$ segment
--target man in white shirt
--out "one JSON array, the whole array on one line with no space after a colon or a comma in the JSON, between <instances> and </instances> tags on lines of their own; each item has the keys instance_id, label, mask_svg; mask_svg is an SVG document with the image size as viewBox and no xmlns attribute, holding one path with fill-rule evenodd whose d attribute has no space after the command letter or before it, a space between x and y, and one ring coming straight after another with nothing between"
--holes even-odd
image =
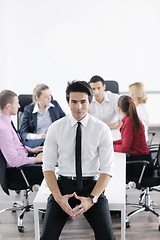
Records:
<instances>
[{"instance_id":1,"label":"man in white shirt","mask_svg":"<svg viewBox=\"0 0 160 240\"><path fill-rule=\"evenodd\" d=\"M66 98L72 113L53 123L49 128L44 146L43 169L46 181L51 193L49 197L42 231L41 240L58 240L63 227L65 224L69 216L75 219L83 213L95 233L95 240L111 240L115 239L113 232L111 219L107 200L103 193L108 184L113 172L114 157L112 136L108 127L102 122L88 113L88 109L92 101L92 91L88 83L83 81L74 81L68 84L66 91ZM81 158L82 184L81 189L77 188L79 183L76 179L77 166L75 161L76 157L75 150L76 140L77 122L81 127ZM55 166L58 161L58 180L56 179L55 172Z\"/></svg>"},{"instance_id":2,"label":"man in white shirt","mask_svg":"<svg viewBox=\"0 0 160 240\"><path fill-rule=\"evenodd\" d=\"M118 98L119 98L119 95L111 92L109 91L105 91L106 87L106 86L103 79L99 76L96 75L91 78L89 83L93 91L93 95L94 95L93 101L90 107L88 112L95 117L96 117L105 123L111 128L109 129L115 129L120 127L121 126L121 122L118 118L116 110Z\"/></svg>"}]
</instances>

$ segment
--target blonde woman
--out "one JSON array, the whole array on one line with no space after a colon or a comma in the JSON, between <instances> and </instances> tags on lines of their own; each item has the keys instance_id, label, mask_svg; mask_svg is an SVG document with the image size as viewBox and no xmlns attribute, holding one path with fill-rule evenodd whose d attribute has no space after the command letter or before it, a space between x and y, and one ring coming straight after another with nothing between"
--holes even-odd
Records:
<instances>
[{"instance_id":1,"label":"blonde woman","mask_svg":"<svg viewBox=\"0 0 160 240\"><path fill-rule=\"evenodd\" d=\"M29 147L33 147L42 146L44 143L46 136L47 131L52 122L53 122L65 116L65 114L56 100L51 100L51 92L48 86L44 84L39 84L34 88L33 93L33 104L27 105L24 109L24 113L21 126L21 135L23 139L25 145Z\"/></svg>"},{"instance_id":2,"label":"blonde woman","mask_svg":"<svg viewBox=\"0 0 160 240\"><path fill-rule=\"evenodd\" d=\"M147 100L147 97L145 87L143 83L141 82L135 82L129 86L129 95L132 99L136 106L136 111L137 109L138 116L142 122L145 128L145 134L146 140L148 143L148 133L149 121L149 117L145 107L145 104Z\"/></svg>"}]
</instances>

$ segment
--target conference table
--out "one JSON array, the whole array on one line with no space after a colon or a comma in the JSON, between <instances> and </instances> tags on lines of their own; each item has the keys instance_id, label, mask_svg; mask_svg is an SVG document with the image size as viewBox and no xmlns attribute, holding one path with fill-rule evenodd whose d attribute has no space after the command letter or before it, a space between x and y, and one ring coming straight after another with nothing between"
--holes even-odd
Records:
<instances>
[{"instance_id":1,"label":"conference table","mask_svg":"<svg viewBox=\"0 0 160 240\"><path fill-rule=\"evenodd\" d=\"M115 152L114 155L115 161L114 174L105 190L105 194L108 200L109 204L109 209L112 211L120 211L121 213L121 240L125 240L125 229L126 207L126 154L122 153ZM34 222L35 236L35 240L39 240L40 235L39 220L39 210L42 209L46 209L47 201L48 196L50 195L50 191L44 179L37 193L33 202L34 210ZM119 139L120 137L118 130L112 130L113 140Z\"/></svg>"}]
</instances>

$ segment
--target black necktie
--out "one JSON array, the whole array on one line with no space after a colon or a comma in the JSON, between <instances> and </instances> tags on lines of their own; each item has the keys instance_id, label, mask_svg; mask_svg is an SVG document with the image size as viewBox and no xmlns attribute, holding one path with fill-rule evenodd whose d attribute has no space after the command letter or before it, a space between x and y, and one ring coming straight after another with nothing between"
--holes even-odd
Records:
<instances>
[{"instance_id":1,"label":"black necktie","mask_svg":"<svg viewBox=\"0 0 160 240\"><path fill-rule=\"evenodd\" d=\"M21 137L17 131L12 121L11 120L11 124L17 135L19 139L23 146L24 147L25 147L23 141ZM27 149L27 151L28 151L28 150Z\"/></svg>"},{"instance_id":2,"label":"black necktie","mask_svg":"<svg viewBox=\"0 0 160 240\"><path fill-rule=\"evenodd\" d=\"M76 186L77 192L81 192L81 191L83 187L82 174L81 159L81 123L79 122L77 122L78 126L77 125L76 138L76 146L75 151L76 167Z\"/></svg>"}]
</instances>

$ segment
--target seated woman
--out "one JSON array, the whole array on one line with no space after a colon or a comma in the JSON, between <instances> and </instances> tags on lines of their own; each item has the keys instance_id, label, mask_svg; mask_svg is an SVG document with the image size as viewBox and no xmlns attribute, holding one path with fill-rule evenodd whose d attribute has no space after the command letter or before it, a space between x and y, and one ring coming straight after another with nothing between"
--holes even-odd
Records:
<instances>
[{"instance_id":1,"label":"seated woman","mask_svg":"<svg viewBox=\"0 0 160 240\"><path fill-rule=\"evenodd\" d=\"M142 122L144 126L145 130L145 135L147 143L148 141L148 133L149 121L149 117L145 107L145 104L147 100L147 97L145 87L143 83L141 82L135 82L129 86L129 95L132 99L136 106L136 111L137 109L138 116Z\"/></svg>"},{"instance_id":2,"label":"seated woman","mask_svg":"<svg viewBox=\"0 0 160 240\"><path fill-rule=\"evenodd\" d=\"M61 108L57 101L53 100L51 102L51 92L48 86L44 84L39 84L34 88L33 95L33 101L34 103L29 105L24 108L24 112L21 127L21 135L25 145L32 148L43 145L45 140L47 131L52 122L53 122L65 116L65 114Z\"/></svg>"},{"instance_id":3,"label":"seated woman","mask_svg":"<svg viewBox=\"0 0 160 240\"><path fill-rule=\"evenodd\" d=\"M150 162L151 164L151 156L146 142L145 137L144 127L137 114L136 107L131 97L124 95L119 98L118 103L117 110L118 114L122 117L122 123L123 123L120 129L121 135L121 139L119 140L113 141L114 149L115 152L120 152L127 153L127 161L142 160L146 160ZM140 176L142 166L138 164L130 164L132 165L127 165L127 176ZM149 164L145 170L145 175L150 175L152 174L152 170Z\"/></svg>"}]
</instances>

